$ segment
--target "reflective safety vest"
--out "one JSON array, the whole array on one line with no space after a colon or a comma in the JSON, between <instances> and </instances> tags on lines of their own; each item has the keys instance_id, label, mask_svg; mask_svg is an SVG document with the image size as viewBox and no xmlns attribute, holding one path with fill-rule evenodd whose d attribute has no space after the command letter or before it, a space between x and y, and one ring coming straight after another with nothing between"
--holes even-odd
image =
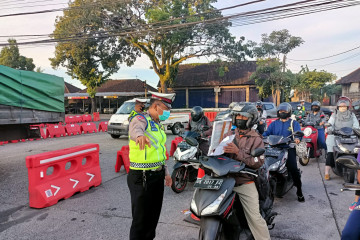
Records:
<instances>
[{"instance_id":1,"label":"reflective safety vest","mask_svg":"<svg viewBox=\"0 0 360 240\"><path fill-rule=\"evenodd\" d=\"M132 110L128 118L129 123L133 117L137 114L139 114L134 110Z\"/></svg>"},{"instance_id":2,"label":"reflective safety vest","mask_svg":"<svg viewBox=\"0 0 360 240\"><path fill-rule=\"evenodd\" d=\"M130 169L139 170L146 170L155 169L160 166L165 165L166 155L166 149L165 145L166 141L166 135L163 126L153 121L150 116L146 116L139 114L134 116L140 116L144 117L147 121L147 125L145 129L144 135L148 137L150 141L151 147L148 147L146 144L144 150L140 150L138 145L136 145L136 142L130 139L129 142L129 147L130 151L129 155L130 161Z\"/></svg>"}]
</instances>

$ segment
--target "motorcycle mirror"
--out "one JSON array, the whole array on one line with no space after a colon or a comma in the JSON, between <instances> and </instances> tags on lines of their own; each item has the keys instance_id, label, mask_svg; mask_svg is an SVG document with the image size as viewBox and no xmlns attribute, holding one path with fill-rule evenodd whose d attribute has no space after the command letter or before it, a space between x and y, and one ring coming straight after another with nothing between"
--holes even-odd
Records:
<instances>
[{"instance_id":1,"label":"motorcycle mirror","mask_svg":"<svg viewBox=\"0 0 360 240\"><path fill-rule=\"evenodd\" d=\"M320 118L325 118L325 115L321 115Z\"/></svg>"},{"instance_id":2,"label":"motorcycle mirror","mask_svg":"<svg viewBox=\"0 0 360 240\"><path fill-rule=\"evenodd\" d=\"M257 157L263 154L264 154L265 150L264 148L258 148L254 149L251 153L252 158L253 157Z\"/></svg>"},{"instance_id":3,"label":"motorcycle mirror","mask_svg":"<svg viewBox=\"0 0 360 240\"><path fill-rule=\"evenodd\" d=\"M293 135L299 137L303 137L304 135L305 134L301 131L297 131L293 133Z\"/></svg>"},{"instance_id":4,"label":"motorcycle mirror","mask_svg":"<svg viewBox=\"0 0 360 240\"><path fill-rule=\"evenodd\" d=\"M191 146L197 146L198 144L198 142L195 138L191 137L186 137L185 140L185 142Z\"/></svg>"}]
</instances>

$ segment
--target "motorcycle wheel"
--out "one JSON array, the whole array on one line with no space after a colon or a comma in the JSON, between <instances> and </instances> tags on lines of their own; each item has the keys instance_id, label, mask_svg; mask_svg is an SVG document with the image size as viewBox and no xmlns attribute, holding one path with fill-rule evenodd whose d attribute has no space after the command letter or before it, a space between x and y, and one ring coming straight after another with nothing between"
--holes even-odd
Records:
<instances>
[{"instance_id":1,"label":"motorcycle wheel","mask_svg":"<svg viewBox=\"0 0 360 240\"><path fill-rule=\"evenodd\" d=\"M305 156L303 157L299 157L299 161L300 165L304 166L308 165L310 158L309 158Z\"/></svg>"},{"instance_id":2,"label":"motorcycle wheel","mask_svg":"<svg viewBox=\"0 0 360 240\"><path fill-rule=\"evenodd\" d=\"M343 177L343 168L336 163L335 162L336 166L334 167L332 167L332 171L338 176Z\"/></svg>"},{"instance_id":3,"label":"motorcycle wheel","mask_svg":"<svg viewBox=\"0 0 360 240\"><path fill-rule=\"evenodd\" d=\"M183 192L187 184L188 180L187 168L183 167L179 167L181 168L175 169L172 173L171 177L172 179L172 183L171 187L172 189L175 193L179 193Z\"/></svg>"},{"instance_id":4,"label":"motorcycle wheel","mask_svg":"<svg viewBox=\"0 0 360 240\"><path fill-rule=\"evenodd\" d=\"M221 240L222 238L222 226L221 222L217 219L212 217L202 217L200 220L200 227L198 240Z\"/></svg>"},{"instance_id":5,"label":"motorcycle wheel","mask_svg":"<svg viewBox=\"0 0 360 240\"><path fill-rule=\"evenodd\" d=\"M355 171L351 169L344 169L343 176L345 182L348 183L354 183L355 177Z\"/></svg>"}]
</instances>

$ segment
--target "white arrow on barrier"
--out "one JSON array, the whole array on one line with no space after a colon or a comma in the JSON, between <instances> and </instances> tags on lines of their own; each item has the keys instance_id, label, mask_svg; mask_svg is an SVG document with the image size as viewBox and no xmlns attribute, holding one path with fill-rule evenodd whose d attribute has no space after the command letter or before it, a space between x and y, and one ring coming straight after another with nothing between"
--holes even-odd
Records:
<instances>
[{"instance_id":1,"label":"white arrow on barrier","mask_svg":"<svg viewBox=\"0 0 360 240\"><path fill-rule=\"evenodd\" d=\"M53 185L51 185L51 187L56 189L55 193L54 194L55 197L56 195L60 189L60 187Z\"/></svg>"},{"instance_id":2,"label":"white arrow on barrier","mask_svg":"<svg viewBox=\"0 0 360 240\"><path fill-rule=\"evenodd\" d=\"M73 186L74 189L76 186L79 182L79 180L71 179L70 177L70 181L76 182L75 183Z\"/></svg>"},{"instance_id":3,"label":"white arrow on barrier","mask_svg":"<svg viewBox=\"0 0 360 240\"><path fill-rule=\"evenodd\" d=\"M86 175L90 176L89 182L92 180L95 175L94 174L86 173Z\"/></svg>"}]
</instances>

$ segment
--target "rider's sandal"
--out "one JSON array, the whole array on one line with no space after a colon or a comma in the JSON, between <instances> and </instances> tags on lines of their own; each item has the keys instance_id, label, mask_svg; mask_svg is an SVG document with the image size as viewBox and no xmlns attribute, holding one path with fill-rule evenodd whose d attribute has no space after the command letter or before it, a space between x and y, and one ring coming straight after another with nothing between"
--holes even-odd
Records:
<instances>
[{"instance_id":1,"label":"rider's sandal","mask_svg":"<svg viewBox=\"0 0 360 240\"><path fill-rule=\"evenodd\" d=\"M326 180L330 180L330 175L329 174L325 174L324 179Z\"/></svg>"}]
</instances>

